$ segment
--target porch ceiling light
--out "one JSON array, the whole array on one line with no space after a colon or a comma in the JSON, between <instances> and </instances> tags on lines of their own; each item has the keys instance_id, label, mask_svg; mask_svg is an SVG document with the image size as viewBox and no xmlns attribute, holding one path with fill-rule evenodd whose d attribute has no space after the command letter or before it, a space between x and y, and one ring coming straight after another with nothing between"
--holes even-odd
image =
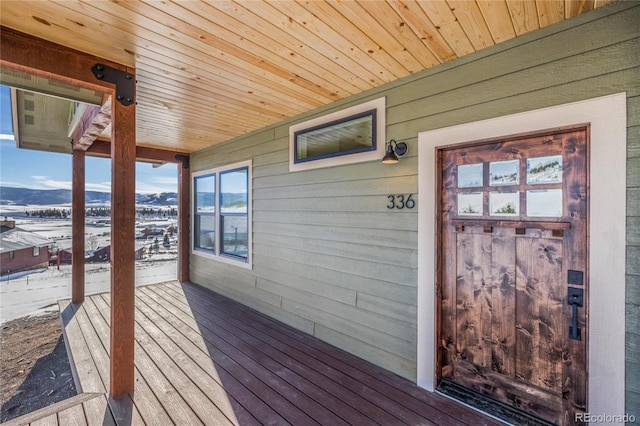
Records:
<instances>
[{"instance_id":1,"label":"porch ceiling light","mask_svg":"<svg viewBox=\"0 0 640 426\"><path fill-rule=\"evenodd\" d=\"M408 145L404 142L398 142L392 138L387 144L386 148L386 152L382 160L382 164L394 164L398 162L400 158L406 155L408 150Z\"/></svg>"}]
</instances>

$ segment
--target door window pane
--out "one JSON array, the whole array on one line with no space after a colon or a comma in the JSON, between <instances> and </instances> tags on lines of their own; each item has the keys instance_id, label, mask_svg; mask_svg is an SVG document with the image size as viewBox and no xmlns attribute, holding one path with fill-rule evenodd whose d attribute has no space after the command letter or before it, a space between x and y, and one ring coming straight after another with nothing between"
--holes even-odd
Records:
<instances>
[{"instance_id":1,"label":"door window pane","mask_svg":"<svg viewBox=\"0 0 640 426\"><path fill-rule=\"evenodd\" d=\"M519 206L520 192L516 191L507 191L503 192L490 192L489 202L490 204L490 215L495 216L519 216Z\"/></svg>"},{"instance_id":2,"label":"door window pane","mask_svg":"<svg viewBox=\"0 0 640 426\"><path fill-rule=\"evenodd\" d=\"M527 159L527 184L539 184L562 183L562 155L557 155L555 156L539 157Z\"/></svg>"},{"instance_id":3,"label":"door window pane","mask_svg":"<svg viewBox=\"0 0 640 426\"><path fill-rule=\"evenodd\" d=\"M527 216L532 217L562 217L563 211L563 204L562 189L549 189L547 190L528 190L526 193Z\"/></svg>"},{"instance_id":4,"label":"door window pane","mask_svg":"<svg viewBox=\"0 0 640 426\"><path fill-rule=\"evenodd\" d=\"M458 188L462 188L483 187L483 179L484 167L483 163L478 163L474 164L459 165L457 168L457 184Z\"/></svg>"},{"instance_id":5,"label":"door window pane","mask_svg":"<svg viewBox=\"0 0 640 426\"><path fill-rule=\"evenodd\" d=\"M491 162L489 166L489 170L490 186L519 185L520 181L519 164L519 160L508 160L506 161Z\"/></svg>"}]
</instances>

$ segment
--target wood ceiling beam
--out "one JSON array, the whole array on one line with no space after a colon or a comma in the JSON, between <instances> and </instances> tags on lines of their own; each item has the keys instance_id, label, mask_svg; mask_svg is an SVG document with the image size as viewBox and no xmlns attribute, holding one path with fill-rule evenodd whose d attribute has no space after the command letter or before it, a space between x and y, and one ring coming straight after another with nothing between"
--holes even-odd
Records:
<instances>
[{"instance_id":1,"label":"wood ceiling beam","mask_svg":"<svg viewBox=\"0 0 640 426\"><path fill-rule=\"evenodd\" d=\"M74 130L72 134L73 150L79 150L86 151L111 123L112 107L112 98L109 96L101 107L95 106L88 106Z\"/></svg>"},{"instance_id":2,"label":"wood ceiling beam","mask_svg":"<svg viewBox=\"0 0 640 426\"><path fill-rule=\"evenodd\" d=\"M125 66L115 63L44 40L42 40L0 25L0 67L49 79L55 81L89 89L104 92L113 90L115 86L107 81L97 80L90 69L97 63L102 63L125 72L129 69Z\"/></svg>"},{"instance_id":3,"label":"wood ceiling beam","mask_svg":"<svg viewBox=\"0 0 640 426\"><path fill-rule=\"evenodd\" d=\"M141 161L163 163L168 163L183 164L183 157L189 158L189 154L185 152L167 150L138 146L136 148L136 160ZM102 157L111 157L111 143L97 139L87 150L87 154ZM179 155L179 159L175 157Z\"/></svg>"}]
</instances>

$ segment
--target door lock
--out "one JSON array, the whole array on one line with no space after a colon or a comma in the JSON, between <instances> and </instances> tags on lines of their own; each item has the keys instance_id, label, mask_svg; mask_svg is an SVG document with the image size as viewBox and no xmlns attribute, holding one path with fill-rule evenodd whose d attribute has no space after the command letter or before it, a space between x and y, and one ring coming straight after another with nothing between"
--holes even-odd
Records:
<instances>
[{"instance_id":1,"label":"door lock","mask_svg":"<svg viewBox=\"0 0 640 426\"><path fill-rule=\"evenodd\" d=\"M584 298L583 293L583 289L579 288L569 287L568 290L568 299L567 303L572 307L572 313L571 324L569 330L569 338L575 340L581 340L581 330L578 326L577 321L578 323L578 307L583 307Z\"/></svg>"}]
</instances>

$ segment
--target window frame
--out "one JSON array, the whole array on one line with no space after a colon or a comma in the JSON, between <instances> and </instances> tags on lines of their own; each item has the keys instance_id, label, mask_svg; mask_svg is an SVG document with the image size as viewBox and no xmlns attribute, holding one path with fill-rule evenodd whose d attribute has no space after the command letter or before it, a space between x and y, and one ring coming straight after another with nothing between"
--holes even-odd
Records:
<instances>
[{"instance_id":1,"label":"window frame","mask_svg":"<svg viewBox=\"0 0 640 426\"><path fill-rule=\"evenodd\" d=\"M195 255L225 263L235 265L247 269L252 269L252 160L249 160L191 173L191 226L192 234L190 239L191 243L191 253ZM227 253L223 253L223 245L224 233L221 226L225 216L221 211L221 175L243 169L247 169L247 214L247 257L243 257ZM196 216L202 215L195 211L196 205L196 180L200 177L214 176L215 182L215 196L214 213L205 213L205 215L215 216L215 235L214 250L196 247Z\"/></svg>"},{"instance_id":2,"label":"window frame","mask_svg":"<svg viewBox=\"0 0 640 426\"><path fill-rule=\"evenodd\" d=\"M382 97L358 105L293 125L289 127L289 171L292 172L372 161L380 161L385 154L386 136L385 132L386 126L386 98ZM299 135L312 132L321 129L340 125L367 116L372 116L372 146L361 149L338 152L301 159L297 159L297 140Z\"/></svg>"}]
</instances>

